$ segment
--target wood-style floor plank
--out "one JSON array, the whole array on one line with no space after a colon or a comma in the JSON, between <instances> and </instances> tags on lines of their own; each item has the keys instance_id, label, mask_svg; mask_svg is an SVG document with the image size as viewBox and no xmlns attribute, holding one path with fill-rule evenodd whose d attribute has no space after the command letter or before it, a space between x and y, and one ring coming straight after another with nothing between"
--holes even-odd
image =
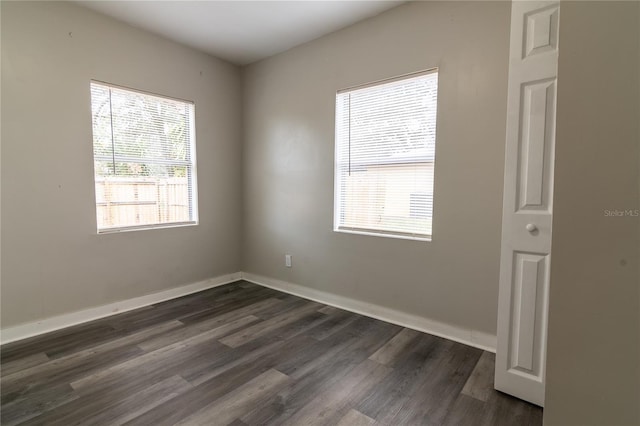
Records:
<instances>
[{"instance_id":1,"label":"wood-style floor plank","mask_svg":"<svg viewBox=\"0 0 640 426\"><path fill-rule=\"evenodd\" d=\"M198 334L178 342L144 354L132 359L71 382L72 387L77 390L95 384L104 383L108 376L120 376L138 373L141 368L147 368L151 366L154 368L165 367L169 364L175 362L179 357L179 355L184 353L185 349L205 343L209 343L213 346L221 346L215 339L220 336L225 334L231 329L242 327L244 325L254 322L256 318L251 316L246 316L230 323Z\"/></svg>"},{"instance_id":2,"label":"wood-style floor plank","mask_svg":"<svg viewBox=\"0 0 640 426\"><path fill-rule=\"evenodd\" d=\"M337 424L337 426L372 426L376 424L375 420L355 410L351 409Z\"/></svg>"},{"instance_id":3,"label":"wood-style floor plank","mask_svg":"<svg viewBox=\"0 0 640 426\"><path fill-rule=\"evenodd\" d=\"M139 352L139 349L134 346L138 342L150 337L167 332L172 329L183 325L177 321L170 321L130 335L116 339L72 353L63 357L61 357L20 370L2 377L1 382L3 386L10 386L15 383L22 382L36 376L41 380L45 377L58 377L66 371L72 370L71 373L78 370L86 364L91 364L95 362L98 354L105 354L123 348L129 348Z\"/></svg>"},{"instance_id":4,"label":"wood-style floor plank","mask_svg":"<svg viewBox=\"0 0 640 426\"><path fill-rule=\"evenodd\" d=\"M51 359L43 352L28 355L22 358L16 358L11 361L2 364L0 371L0 376L3 377L25 369L39 365L47 362Z\"/></svg>"},{"instance_id":5,"label":"wood-style floor plank","mask_svg":"<svg viewBox=\"0 0 640 426\"><path fill-rule=\"evenodd\" d=\"M138 416L178 395L191 387L188 383L178 376L172 376L149 386L133 394L123 393L116 395L108 395L108 398L97 398L93 396L85 396L76 399L57 410L50 410L24 423L26 425L55 425L59 426L76 425L93 425L122 424L129 420Z\"/></svg>"},{"instance_id":6,"label":"wood-style floor plank","mask_svg":"<svg viewBox=\"0 0 640 426\"><path fill-rule=\"evenodd\" d=\"M542 425L542 409L493 390L494 355L478 349L241 281L0 347L1 370L0 385L1 402L0 419L1 425L232 425L237 426L290 425L395 426L408 425Z\"/></svg>"},{"instance_id":7,"label":"wood-style floor plank","mask_svg":"<svg viewBox=\"0 0 640 426\"><path fill-rule=\"evenodd\" d=\"M21 371L2 379L0 383L2 398L2 406L12 401L20 399L28 399L33 392L50 388L59 384L69 384L80 377L128 360L135 359L144 352L136 347L127 346L111 350L89 358L85 358L80 362L75 362L73 356L69 356L51 369L39 374L25 374Z\"/></svg>"},{"instance_id":8,"label":"wood-style floor plank","mask_svg":"<svg viewBox=\"0 0 640 426\"><path fill-rule=\"evenodd\" d=\"M132 425L172 425L180 421L206 406L208 406L258 376L271 369L275 362L275 355L270 355L258 358L254 361L237 365L208 380L202 382L186 392L155 410L150 411L128 423Z\"/></svg>"},{"instance_id":9,"label":"wood-style floor plank","mask_svg":"<svg viewBox=\"0 0 640 426\"><path fill-rule=\"evenodd\" d=\"M8 425L23 424L32 418L36 418L45 413L54 412L57 407L67 404L79 398L79 396L69 384L62 384L48 387L29 393L28 397L24 398L19 398L3 405L1 413L2 425Z\"/></svg>"},{"instance_id":10,"label":"wood-style floor plank","mask_svg":"<svg viewBox=\"0 0 640 426\"><path fill-rule=\"evenodd\" d=\"M303 425L330 425L335 424L345 415L351 405L379 383L384 377L390 373L391 369L383 365L367 359L361 363L336 383L335 387L319 394L287 420L284 424L290 426Z\"/></svg>"},{"instance_id":11,"label":"wood-style floor plank","mask_svg":"<svg viewBox=\"0 0 640 426\"><path fill-rule=\"evenodd\" d=\"M420 335L420 332L406 328L401 331L382 347L371 356L370 359L382 364L389 364L399 353L403 352L416 336Z\"/></svg>"},{"instance_id":12,"label":"wood-style floor plank","mask_svg":"<svg viewBox=\"0 0 640 426\"><path fill-rule=\"evenodd\" d=\"M330 319L322 324L320 327L317 327L310 331L309 335L315 339L322 340L347 327L352 323L357 320L359 316L355 314L346 311L338 310L339 311L330 312L328 315Z\"/></svg>"},{"instance_id":13,"label":"wood-style floor plank","mask_svg":"<svg viewBox=\"0 0 640 426\"><path fill-rule=\"evenodd\" d=\"M2 364L20 358L42 352L46 353L50 358L53 354L64 352L67 348L71 347L77 350L91 345L95 345L109 340L116 335L116 331L112 327L105 323L101 323L100 320L84 324L74 326L42 335L3 345L1 350L0 357ZM149 308L140 308L146 310Z\"/></svg>"},{"instance_id":14,"label":"wood-style floor plank","mask_svg":"<svg viewBox=\"0 0 640 426\"><path fill-rule=\"evenodd\" d=\"M489 398L494 392L493 385L495 362L495 355L485 351L481 356L461 392L462 394L487 402Z\"/></svg>"},{"instance_id":15,"label":"wood-style floor plank","mask_svg":"<svg viewBox=\"0 0 640 426\"><path fill-rule=\"evenodd\" d=\"M415 341L412 346L390 365L393 369L392 373L386 377L383 382L356 405L356 409L366 415L377 420L381 424L391 424L394 419L413 395L417 392L423 382L430 379L430 366L438 363L446 353L445 340L433 336L422 334Z\"/></svg>"},{"instance_id":16,"label":"wood-style floor plank","mask_svg":"<svg viewBox=\"0 0 640 426\"><path fill-rule=\"evenodd\" d=\"M183 426L187 425L198 426L209 426L214 422L225 426L241 416L243 412L258 404L270 394L275 392L290 381L289 377L275 370L271 369L265 372L254 379L242 385L211 404L204 407L181 421L176 425Z\"/></svg>"},{"instance_id":17,"label":"wood-style floor plank","mask_svg":"<svg viewBox=\"0 0 640 426\"><path fill-rule=\"evenodd\" d=\"M220 342L233 348L240 346L265 334L272 330L292 323L318 309L318 304L311 302L300 307L271 318L248 327L224 338L220 339Z\"/></svg>"},{"instance_id":18,"label":"wood-style floor plank","mask_svg":"<svg viewBox=\"0 0 640 426\"><path fill-rule=\"evenodd\" d=\"M314 343L305 347L294 355L282 357L282 362L275 367L278 371L287 372L295 381L292 385L282 390L266 404L253 410L241 418L246 424L253 425L273 424L277 425L283 423L318 395L335 389L340 381L367 358L379 346L396 332L398 327L367 318L362 317L355 323L361 331L355 334L352 330L344 330L321 342L311 339ZM317 356L321 351L323 356Z\"/></svg>"},{"instance_id":19,"label":"wood-style floor plank","mask_svg":"<svg viewBox=\"0 0 640 426\"><path fill-rule=\"evenodd\" d=\"M464 385L480 356L482 351L465 345L459 346L453 342L447 341L445 351L438 361L427 366L424 378L415 392L402 407L390 423L401 424L415 424L419 423L434 424L441 424L448 411L448 407L454 402Z\"/></svg>"},{"instance_id":20,"label":"wood-style floor plank","mask_svg":"<svg viewBox=\"0 0 640 426\"><path fill-rule=\"evenodd\" d=\"M258 321L258 318L252 315L248 315L243 312L236 315L234 311L210 319L205 321L184 326L158 336L139 343L138 346L142 349L147 352L153 351L167 346L176 345L200 335L216 330L210 338L220 337L233 332L247 325Z\"/></svg>"},{"instance_id":21,"label":"wood-style floor plank","mask_svg":"<svg viewBox=\"0 0 640 426\"><path fill-rule=\"evenodd\" d=\"M191 388L191 385L179 376L175 375L156 383L137 393L130 395L126 398L118 403L101 410L96 410L89 415L82 424L91 425L123 424L172 399ZM73 416L77 419L77 411Z\"/></svg>"}]
</instances>

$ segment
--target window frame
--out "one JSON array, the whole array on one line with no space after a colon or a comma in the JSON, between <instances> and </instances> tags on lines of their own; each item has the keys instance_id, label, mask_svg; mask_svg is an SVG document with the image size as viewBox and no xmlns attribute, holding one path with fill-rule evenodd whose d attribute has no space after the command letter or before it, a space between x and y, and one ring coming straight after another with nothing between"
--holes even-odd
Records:
<instances>
[{"instance_id":1,"label":"window frame","mask_svg":"<svg viewBox=\"0 0 640 426\"><path fill-rule=\"evenodd\" d=\"M335 109L334 114L334 183L333 232L348 234L381 237L398 239L430 242L433 238L433 220L434 216L433 201L435 197L435 150L437 145L437 141L439 92L440 90L439 79L437 85L437 94L435 124L435 139L434 154L431 164L433 164L433 174L432 178L433 186L432 191L431 234L406 233L405 232L345 226L340 224L341 206L343 195L341 189L340 164L340 154L339 143L337 99L340 94L347 93L359 90L413 78L430 75L434 73L439 75L439 67L434 67L427 69L358 85L342 89L336 91L334 105ZM407 164L421 162L414 159L407 161L399 161L394 164Z\"/></svg>"},{"instance_id":2,"label":"window frame","mask_svg":"<svg viewBox=\"0 0 640 426\"><path fill-rule=\"evenodd\" d=\"M196 130L196 107L194 101L160 94L94 79L91 79L89 85L92 126L91 124L91 136L93 168L94 216L98 235L126 232L171 228L195 226L199 225L198 190L197 179ZM191 202L189 208L192 220L187 221L163 222L152 224L144 224L117 226L105 228L99 228L97 209L98 201L96 187L96 161L113 161L113 157L96 156L94 146L95 140L93 124L93 113L91 88L94 84L109 88L172 101L190 105L192 109L191 118L189 122L189 133L188 148L190 161L182 160L174 160L142 159L134 157L118 157L119 162L180 166L184 166L192 172L187 173L191 194L189 198ZM114 112L110 111L111 117Z\"/></svg>"}]
</instances>

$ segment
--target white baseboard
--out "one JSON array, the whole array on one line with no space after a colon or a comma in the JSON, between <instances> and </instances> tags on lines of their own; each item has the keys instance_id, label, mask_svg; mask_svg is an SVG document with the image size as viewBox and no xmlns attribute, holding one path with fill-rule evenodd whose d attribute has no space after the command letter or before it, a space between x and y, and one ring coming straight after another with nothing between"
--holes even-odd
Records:
<instances>
[{"instance_id":1,"label":"white baseboard","mask_svg":"<svg viewBox=\"0 0 640 426\"><path fill-rule=\"evenodd\" d=\"M7 328L0 330L0 343L4 344L121 313L230 283L242 279L263 286L377 319L451 340L495 353L497 336L478 331L459 327L385 307L275 279L244 272L237 272L148 295L48 318Z\"/></svg>"},{"instance_id":2,"label":"white baseboard","mask_svg":"<svg viewBox=\"0 0 640 426\"><path fill-rule=\"evenodd\" d=\"M241 273L237 272L209 279L151 294L87 309L10 327L0 330L0 343L4 344L53 331L117 314L193 293L241 280Z\"/></svg>"},{"instance_id":3,"label":"white baseboard","mask_svg":"<svg viewBox=\"0 0 640 426\"><path fill-rule=\"evenodd\" d=\"M240 276L245 280L263 286L356 313L440 337L491 352L495 353L497 341L496 335L455 326L404 312L315 289L279 280L244 272Z\"/></svg>"}]
</instances>

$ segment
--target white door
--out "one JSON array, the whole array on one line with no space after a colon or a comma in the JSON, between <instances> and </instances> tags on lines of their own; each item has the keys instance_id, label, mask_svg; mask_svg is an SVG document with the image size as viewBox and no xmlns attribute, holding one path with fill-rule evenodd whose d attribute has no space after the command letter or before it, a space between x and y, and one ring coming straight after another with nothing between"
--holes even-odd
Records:
<instances>
[{"instance_id":1,"label":"white door","mask_svg":"<svg viewBox=\"0 0 640 426\"><path fill-rule=\"evenodd\" d=\"M552 214L553 165L554 159L559 17L560 5L558 1L547 2L512 1L505 175L498 315L498 341L496 359L495 387L499 390L541 406L544 402L546 349Z\"/></svg>"}]
</instances>

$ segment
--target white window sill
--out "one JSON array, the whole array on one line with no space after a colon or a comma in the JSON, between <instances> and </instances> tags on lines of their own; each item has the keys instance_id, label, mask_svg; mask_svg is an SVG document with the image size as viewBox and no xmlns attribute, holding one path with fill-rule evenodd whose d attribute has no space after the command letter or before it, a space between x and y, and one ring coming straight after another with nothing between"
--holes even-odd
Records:
<instances>
[{"instance_id":1,"label":"white window sill","mask_svg":"<svg viewBox=\"0 0 640 426\"><path fill-rule=\"evenodd\" d=\"M197 221L192 221L188 222L181 222L160 224L148 225L140 225L123 227L119 227L99 229L98 232L99 235L104 234L109 234L125 232L138 231L160 229L195 226L199 225Z\"/></svg>"},{"instance_id":2,"label":"white window sill","mask_svg":"<svg viewBox=\"0 0 640 426\"><path fill-rule=\"evenodd\" d=\"M432 236L416 236L397 234L383 232L365 231L361 230L341 229L334 229L333 231L338 233L342 233L360 235L391 238L398 239L410 240L419 241L424 241L428 242L432 241Z\"/></svg>"}]
</instances>

